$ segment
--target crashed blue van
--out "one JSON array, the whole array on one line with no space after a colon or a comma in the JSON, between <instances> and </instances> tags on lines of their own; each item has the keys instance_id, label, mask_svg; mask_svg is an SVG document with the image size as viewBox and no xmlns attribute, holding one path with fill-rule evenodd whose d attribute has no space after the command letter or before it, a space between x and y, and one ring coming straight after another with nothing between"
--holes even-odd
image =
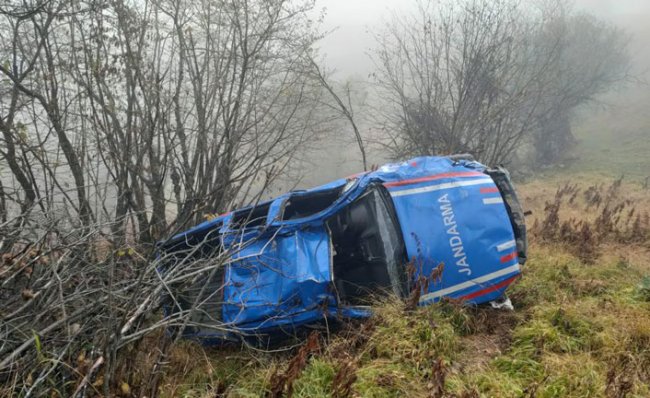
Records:
<instances>
[{"instance_id":1,"label":"crashed blue van","mask_svg":"<svg viewBox=\"0 0 650 398\"><path fill-rule=\"evenodd\" d=\"M427 278L428 283L420 286L419 304L426 305L448 297L471 304L481 304L500 298L511 283L516 280L526 259L527 244L523 213L507 171L502 168L489 168L466 155L444 157L419 157L404 162L387 164L373 171L341 179L313 189L289 192L274 199L222 215L176 235L160 245L160 252L175 260L165 266L167 270L188 266L187 258L209 262L211 258L222 258L209 273L202 273L189 285L175 287L177 295L166 303L167 315L201 304L194 313L191 324L183 330L184 336L224 341L235 336L295 331L297 327L332 319L366 317L370 315L369 299L381 294L409 295L418 279Z\"/></svg>"}]
</instances>

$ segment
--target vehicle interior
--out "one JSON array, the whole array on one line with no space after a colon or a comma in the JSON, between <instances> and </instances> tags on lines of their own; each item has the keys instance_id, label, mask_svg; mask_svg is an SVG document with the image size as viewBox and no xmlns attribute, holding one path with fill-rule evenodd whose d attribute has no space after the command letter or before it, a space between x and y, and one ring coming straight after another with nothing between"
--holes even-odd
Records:
<instances>
[{"instance_id":1,"label":"vehicle interior","mask_svg":"<svg viewBox=\"0 0 650 398\"><path fill-rule=\"evenodd\" d=\"M407 282L405 266L406 260L405 248L397 218L387 191L380 184L369 186L367 191L351 204L326 221L330 232L334 251L333 260L333 278L339 299L339 303L345 305L366 305L373 296L392 293L403 297L407 290Z\"/></svg>"},{"instance_id":2,"label":"vehicle interior","mask_svg":"<svg viewBox=\"0 0 650 398\"><path fill-rule=\"evenodd\" d=\"M240 228L248 228L261 227L265 225L267 219L267 215L271 204L271 202L266 202L264 203L260 203L254 206L238 210L234 212L230 224L230 228L234 230Z\"/></svg>"},{"instance_id":3,"label":"vehicle interior","mask_svg":"<svg viewBox=\"0 0 650 398\"><path fill-rule=\"evenodd\" d=\"M283 216L283 220L291 220L298 219L310 216L320 212L330 206L339 198L344 187L338 187L333 189L317 192L311 192L307 194L302 194L292 195L285 205Z\"/></svg>"}]
</instances>

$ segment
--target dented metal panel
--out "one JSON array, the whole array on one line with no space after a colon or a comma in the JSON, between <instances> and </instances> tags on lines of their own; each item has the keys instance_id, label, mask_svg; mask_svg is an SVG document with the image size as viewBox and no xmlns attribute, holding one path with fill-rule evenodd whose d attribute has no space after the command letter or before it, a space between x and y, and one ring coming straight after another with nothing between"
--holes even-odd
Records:
<instances>
[{"instance_id":1,"label":"dented metal panel","mask_svg":"<svg viewBox=\"0 0 650 398\"><path fill-rule=\"evenodd\" d=\"M332 232L326 225L328 220L346 210L368 190L380 185L388 191L399 224L398 229L405 248L404 267L408 261L415 266L416 276L432 277L419 302L424 305L446 297L465 300L469 303L480 304L502 296L507 286L517 278L525 258L525 230L522 213L509 179L466 157L418 157L405 162L387 164L374 171L339 180L310 190L288 193L264 204L265 208L252 208L258 221L248 227L242 221L247 209L236 212L224 215L175 236L161 247L173 248L196 235L205 235L207 230L219 234L223 250L232 253L225 274L224 300L221 317L228 327L239 332L263 332L293 327L336 316L363 317L370 315L366 308L342 305L337 299L333 259ZM314 195L314 209L308 208L310 195ZM381 260L367 259L367 264L381 264ZM371 228L362 233L380 233ZM373 256L377 247L368 249ZM368 241L375 245L380 239Z\"/></svg>"}]
</instances>

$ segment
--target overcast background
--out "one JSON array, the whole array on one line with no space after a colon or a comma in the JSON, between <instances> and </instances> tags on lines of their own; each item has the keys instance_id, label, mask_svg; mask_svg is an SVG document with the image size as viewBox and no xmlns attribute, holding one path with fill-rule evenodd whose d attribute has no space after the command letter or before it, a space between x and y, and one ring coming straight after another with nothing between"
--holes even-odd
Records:
<instances>
[{"instance_id":1,"label":"overcast background","mask_svg":"<svg viewBox=\"0 0 650 398\"><path fill-rule=\"evenodd\" d=\"M325 12L325 18L322 25L322 30L329 33L321 42L321 51L325 54L327 66L337 70L337 78L344 79L353 77L365 79L372 70L373 66L367 54L374 46L373 32L381 28L383 21L389 20L394 13L410 12L415 9L416 0L320 0L317 4L317 9ZM633 37L634 52L643 54L642 67L649 68L648 55L650 48L650 0L579 0L574 3L576 8L612 22L628 31Z\"/></svg>"},{"instance_id":2,"label":"overcast background","mask_svg":"<svg viewBox=\"0 0 650 398\"><path fill-rule=\"evenodd\" d=\"M314 17L325 15L319 29L327 34L320 42L320 54L327 69L333 72L332 77L338 83L350 81L361 87L370 80L369 76L373 70L373 64L369 54L375 46L373 33L378 31L396 14L410 13L416 9L416 0L318 0ZM628 83L599 99L598 103L584 108L573 122L574 130L597 129L599 133L623 135L640 131L650 132L650 87L644 84ZM630 36L630 53L632 60L632 73L641 80L648 81L650 76L650 0L577 0L573 3L577 10L584 11L610 22L625 30ZM277 184L269 195L291 188L307 188L361 171L362 167L358 150L350 127L343 123L331 139L318 143L319 149L307 156L300 178L290 178ZM357 104L355 109L357 121L365 137L372 136L372 120L368 120L369 110ZM378 148L371 146L368 150L369 164L380 164L389 161ZM372 102L373 98L365 98L362 103ZM368 90L368 96L372 97L372 92Z\"/></svg>"}]
</instances>

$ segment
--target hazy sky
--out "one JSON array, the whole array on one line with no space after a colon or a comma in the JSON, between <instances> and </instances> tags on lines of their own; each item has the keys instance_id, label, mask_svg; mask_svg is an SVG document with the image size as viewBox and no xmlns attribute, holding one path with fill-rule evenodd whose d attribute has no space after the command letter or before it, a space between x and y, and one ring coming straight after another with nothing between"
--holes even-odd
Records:
<instances>
[{"instance_id":1,"label":"hazy sky","mask_svg":"<svg viewBox=\"0 0 650 398\"><path fill-rule=\"evenodd\" d=\"M370 31L376 29L395 12L407 12L413 9L415 0L319 0L317 6L318 10L325 8L326 12L323 30L327 31L334 30L321 42L321 49L326 55L327 67L337 69L337 78L355 77L365 79L372 70L372 63L366 54L374 45L373 37ZM635 52L643 52L650 55L650 0L575 0L576 9L584 10L627 29L634 37L633 48ZM649 58L643 55L644 62Z\"/></svg>"}]
</instances>

